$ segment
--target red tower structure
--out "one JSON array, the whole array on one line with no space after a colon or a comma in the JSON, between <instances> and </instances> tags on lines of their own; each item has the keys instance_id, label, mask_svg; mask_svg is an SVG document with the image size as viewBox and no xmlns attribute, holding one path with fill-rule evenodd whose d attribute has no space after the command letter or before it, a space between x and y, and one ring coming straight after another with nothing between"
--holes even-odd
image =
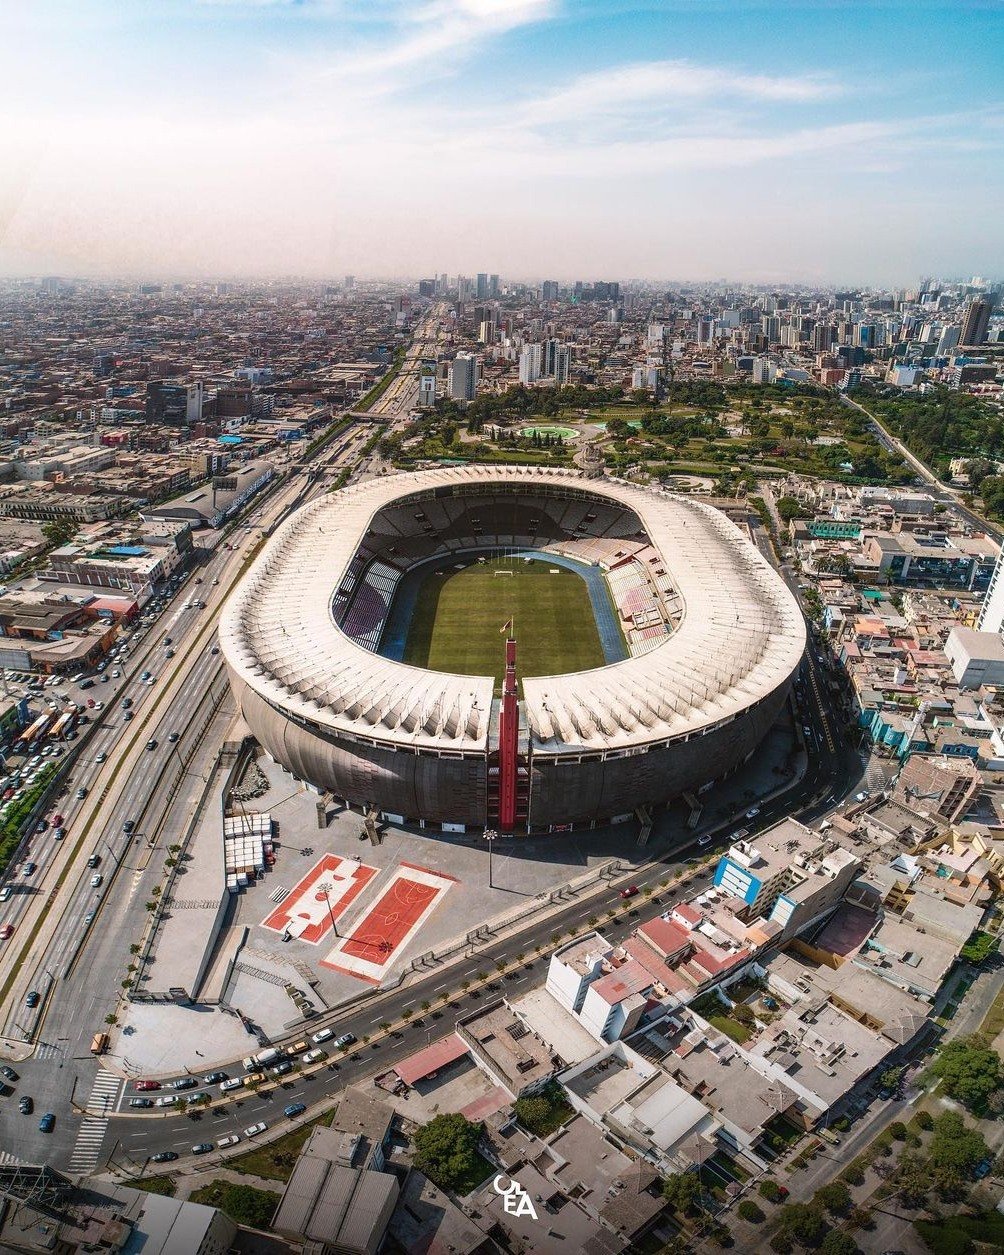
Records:
<instances>
[{"instance_id":1,"label":"red tower structure","mask_svg":"<svg viewBox=\"0 0 1004 1255\"><path fill-rule=\"evenodd\" d=\"M517 692L516 653L516 640L510 636L505 643L505 669L499 717L499 793L498 810L500 831L511 832L515 829L517 817L518 776L519 760L519 712Z\"/></svg>"}]
</instances>

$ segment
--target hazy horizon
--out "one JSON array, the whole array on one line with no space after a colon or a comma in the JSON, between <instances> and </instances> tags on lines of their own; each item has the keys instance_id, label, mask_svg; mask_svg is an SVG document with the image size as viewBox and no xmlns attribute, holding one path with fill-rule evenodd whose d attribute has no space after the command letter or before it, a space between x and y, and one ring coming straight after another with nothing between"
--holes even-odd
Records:
<instances>
[{"instance_id":1,"label":"hazy horizon","mask_svg":"<svg viewBox=\"0 0 1004 1255\"><path fill-rule=\"evenodd\" d=\"M334 281L349 272L371 280L485 270L510 278L605 278L631 282L913 286L921 275L998 277L1004 272L999 208L1004 190L1004 4L991 0L963 3L727 0L321 0L155 0L133 7L102 0L38 0L30 6L0 1L0 275L11 278L58 274L85 279Z\"/></svg>"}]
</instances>

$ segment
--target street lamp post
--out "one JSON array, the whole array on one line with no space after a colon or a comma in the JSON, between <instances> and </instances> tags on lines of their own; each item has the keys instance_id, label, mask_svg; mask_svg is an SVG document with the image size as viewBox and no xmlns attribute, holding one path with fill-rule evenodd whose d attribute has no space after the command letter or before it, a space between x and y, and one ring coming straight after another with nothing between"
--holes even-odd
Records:
<instances>
[{"instance_id":1,"label":"street lamp post","mask_svg":"<svg viewBox=\"0 0 1004 1255\"><path fill-rule=\"evenodd\" d=\"M319 889L323 892L328 909L331 926L335 937L339 937L336 921L333 912L330 900L330 894L332 887L330 882L325 881L320 884Z\"/></svg>"},{"instance_id":2,"label":"street lamp post","mask_svg":"<svg viewBox=\"0 0 1004 1255\"><path fill-rule=\"evenodd\" d=\"M490 829L486 829L483 835L488 845L489 856L488 861L488 882L489 888L493 888L493 874L492 851L493 844L499 835L497 831Z\"/></svg>"}]
</instances>

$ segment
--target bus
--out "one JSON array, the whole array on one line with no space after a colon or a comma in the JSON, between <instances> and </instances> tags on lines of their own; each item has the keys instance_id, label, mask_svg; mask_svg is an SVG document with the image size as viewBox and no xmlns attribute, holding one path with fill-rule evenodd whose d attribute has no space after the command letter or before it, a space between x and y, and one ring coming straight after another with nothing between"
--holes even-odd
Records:
<instances>
[{"instance_id":1,"label":"bus","mask_svg":"<svg viewBox=\"0 0 1004 1255\"><path fill-rule=\"evenodd\" d=\"M52 717L49 713L38 716L20 735L18 739L20 743L26 746L30 745L42 736Z\"/></svg>"},{"instance_id":2,"label":"bus","mask_svg":"<svg viewBox=\"0 0 1004 1255\"><path fill-rule=\"evenodd\" d=\"M93 1036L90 1048L91 1054L98 1055L105 1053L108 1049L110 1042L109 1034L105 1032L98 1032Z\"/></svg>"}]
</instances>

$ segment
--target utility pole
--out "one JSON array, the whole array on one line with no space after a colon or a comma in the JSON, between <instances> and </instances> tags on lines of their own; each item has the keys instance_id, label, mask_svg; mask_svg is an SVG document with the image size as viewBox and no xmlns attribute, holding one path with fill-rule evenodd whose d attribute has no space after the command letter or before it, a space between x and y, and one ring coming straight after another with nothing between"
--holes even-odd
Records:
<instances>
[{"instance_id":1,"label":"utility pole","mask_svg":"<svg viewBox=\"0 0 1004 1255\"><path fill-rule=\"evenodd\" d=\"M492 852L493 843L498 837L498 832L491 829L486 829L483 835L488 845L488 850L489 854L488 861L488 882L489 888L493 888L493 875Z\"/></svg>"}]
</instances>

